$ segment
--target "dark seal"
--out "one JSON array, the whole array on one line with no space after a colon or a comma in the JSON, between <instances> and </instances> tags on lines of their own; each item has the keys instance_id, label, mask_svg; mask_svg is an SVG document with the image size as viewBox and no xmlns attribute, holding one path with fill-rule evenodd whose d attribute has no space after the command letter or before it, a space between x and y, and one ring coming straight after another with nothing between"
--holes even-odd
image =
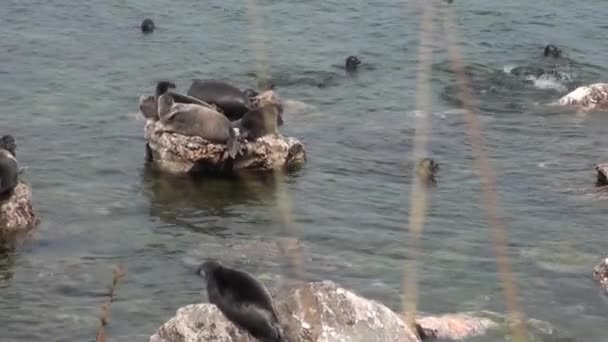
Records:
<instances>
[{"instance_id":1,"label":"dark seal","mask_svg":"<svg viewBox=\"0 0 608 342\"><path fill-rule=\"evenodd\" d=\"M16 157L16 143L14 138L10 135L5 135L0 138L0 195L4 195L10 193L18 184L19 169Z\"/></svg>"},{"instance_id":2,"label":"dark seal","mask_svg":"<svg viewBox=\"0 0 608 342\"><path fill-rule=\"evenodd\" d=\"M193 81L187 93L190 96L210 104L216 105L223 113L227 117L232 121L240 119L250 108L248 107L249 99L248 95L246 94L238 88L226 82L214 80L197 80L199 79Z\"/></svg>"},{"instance_id":3,"label":"dark seal","mask_svg":"<svg viewBox=\"0 0 608 342\"><path fill-rule=\"evenodd\" d=\"M437 179L436 175L439 170L439 164L434 161L433 159L429 158L424 158L419 161L417 165L416 172L418 178L423 184L432 185L436 184Z\"/></svg>"},{"instance_id":4,"label":"dark seal","mask_svg":"<svg viewBox=\"0 0 608 342\"><path fill-rule=\"evenodd\" d=\"M251 336L262 341L285 342L279 323L278 316L274 307L271 296L266 287L249 273L224 266L216 261L206 261L198 268L197 273L203 272L206 279L207 294L209 302L217 306L227 319L237 326L247 331Z\"/></svg>"},{"instance_id":5,"label":"dark seal","mask_svg":"<svg viewBox=\"0 0 608 342\"><path fill-rule=\"evenodd\" d=\"M276 93L272 90L268 90L250 99L252 109L246 113L242 118L233 122L233 127L238 128L242 137L247 140L252 141L269 134L279 134L279 126L283 125L283 121L282 117L283 109L282 102Z\"/></svg>"},{"instance_id":6,"label":"dark seal","mask_svg":"<svg viewBox=\"0 0 608 342\"><path fill-rule=\"evenodd\" d=\"M346 59L345 64L345 70L348 72L355 72L358 68L358 67L361 63L361 61L355 56L350 56Z\"/></svg>"},{"instance_id":7,"label":"dark seal","mask_svg":"<svg viewBox=\"0 0 608 342\"><path fill-rule=\"evenodd\" d=\"M148 34L146 33L151 33L155 30L155 26L154 22L150 19L149 18L145 18L142 22L140 26L142 32Z\"/></svg>"},{"instance_id":8,"label":"dark seal","mask_svg":"<svg viewBox=\"0 0 608 342\"><path fill-rule=\"evenodd\" d=\"M549 44L545 47L544 52L544 56L547 57L560 58L562 53L561 49L556 46L552 44Z\"/></svg>"}]
</instances>

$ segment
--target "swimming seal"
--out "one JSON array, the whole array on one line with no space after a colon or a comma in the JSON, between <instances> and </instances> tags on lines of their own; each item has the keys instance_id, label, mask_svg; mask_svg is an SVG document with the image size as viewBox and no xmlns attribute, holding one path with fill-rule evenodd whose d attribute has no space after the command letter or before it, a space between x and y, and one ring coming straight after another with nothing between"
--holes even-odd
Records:
<instances>
[{"instance_id":1,"label":"swimming seal","mask_svg":"<svg viewBox=\"0 0 608 342\"><path fill-rule=\"evenodd\" d=\"M151 19L147 18L145 18L142 22L140 27L142 32L145 33L149 33L153 32L155 28L155 24L154 23Z\"/></svg>"},{"instance_id":2,"label":"swimming seal","mask_svg":"<svg viewBox=\"0 0 608 342\"><path fill-rule=\"evenodd\" d=\"M345 63L345 67L346 71L351 72L353 72L357 70L359 64L361 64L361 61L355 56L350 56L346 59Z\"/></svg>"},{"instance_id":3,"label":"swimming seal","mask_svg":"<svg viewBox=\"0 0 608 342\"><path fill-rule=\"evenodd\" d=\"M439 169L439 165L433 159L429 158L424 158L419 161L416 170L416 174L421 181L427 184L436 184L436 174Z\"/></svg>"},{"instance_id":4,"label":"swimming seal","mask_svg":"<svg viewBox=\"0 0 608 342\"><path fill-rule=\"evenodd\" d=\"M169 94L162 94L158 100L158 117L163 126L163 131L169 132L173 132L188 136L198 136L212 143L222 143L227 145L227 153L231 158L235 158L239 150L238 140L229 120L225 116L211 108L196 104L176 103Z\"/></svg>"},{"instance_id":5,"label":"swimming seal","mask_svg":"<svg viewBox=\"0 0 608 342\"><path fill-rule=\"evenodd\" d=\"M561 57L561 49L560 49L556 46L552 44L549 44L545 47L544 52L544 56L546 57L550 57L557 58Z\"/></svg>"},{"instance_id":6,"label":"swimming seal","mask_svg":"<svg viewBox=\"0 0 608 342\"><path fill-rule=\"evenodd\" d=\"M4 195L9 193L17 186L18 182L19 168L16 158L16 145L14 137L10 135L5 135L0 138L0 195Z\"/></svg>"},{"instance_id":7,"label":"swimming seal","mask_svg":"<svg viewBox=\"0 0 608 342\"><path fill-rule=\"evenodd\" d=\"M273 303L272 298L266 287L249 273L224 266L215 260L211 260L203 263L197 270L197 275L203 272L206 279L207 294L209 302L217 306L224 316L234 324L242 329L246 330L251 336L262 341L281 342L285 341Z\"/></svg>"},{"instance_id":8,"label":"swimming seal","mask_svg":"<svg viewBox=\"0 0 608 342\"><path fill-rule=\"evenodd\" d=\"M240 119L250 108L248 106L248 96L238 88L232 85L222 81L212 80L203 80L195 79L187 92L188 95L207 103L216 105L223 113L227 117L232 121Z\"/></svg>"},{"instance_id":9,"label":"swimming seal","mask_svg":"<svg viewBox=\"0 0 608 342\"><path fill-rule=\"evenodd\" d=\"M251 110L244 114L242 118L233 122L233 127L238 128L242 137L247 140L254 141L258 138L270 134L279 134L278 127L284 124L282 117L283 107L281 101L274 91L268 90L251 99Z\"/></svg>"}]
</instances>

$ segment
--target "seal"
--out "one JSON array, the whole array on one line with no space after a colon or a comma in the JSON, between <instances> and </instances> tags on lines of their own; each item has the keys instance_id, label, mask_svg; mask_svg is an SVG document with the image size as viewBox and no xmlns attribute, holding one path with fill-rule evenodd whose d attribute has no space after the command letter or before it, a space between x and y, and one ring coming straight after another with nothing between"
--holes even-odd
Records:
<instances>
[{"instance_id":1,"label":"seal","mask_svg":"<svg viewBox=\"0 0 608 342\"><path fill-rule=\"evenodd\" d=\"M549 44L545 47L544 52L544 57L547 57L560 58L561 56L562 51L556 46L552 44Z\"/></svg>"},{"instance_id":2,"label":"seal","mask_svg":"<svg viewBox=\"0 0 608 342\"><path fill-rule=\"evenodd\" d=\"M198 136L212 143L222 143L227 145L227 153L231 158L235 158L239 150L238 140L230 121L222 114L210 108L196 104L176 103L169 94L162 94L158 100L158 117L163 126L162 130L166 132L172 132L188 136Z\"/></svg>"},{"instance_id":3,"label":"seal","mask_svg":"<svg viewBox=\"0 0 608 342\"><path fill-rule=\"evenodd\" d=\"M250 108L248 107L249 99L248 95L236 87L223 81L211 80L203 80L195 79L187 92L188 95L207 103L216 105L223 113L227 117L232 121L240 119Z\"/></svg>"},{"instance_id":4,"label":"seal","mask_svg":"<svg viewBox=\"0 0 608 342\"><path fill-rule=\"evenodd\" d=\"M278 128L283 124L282 114L283 108L281 101L273 90L268 90L251 99L251 110L244 114L242 118L233 122L232 126L239 129L241 136L245 139L252 141L269 134L279 134Z\"/></svg>"},{"instance_id":5,"label":"seal","mask_svg":"<svg viewBox=\"0 0 608 342\"><path fill-rule=\"evenodd\" d=\"M148 34L146 33L151 33L155 30L155 26L154 22L150 19L149 18L145 18L142 22L140 26L142 32Z\"/></svg>"},{"instance_id":6,"label":"seal","mask_svg":"<svg viewBox=\"0 0 608 342\"><path fill-rule=\"evenodd\" d=\"M197 275L203 272L206 280L207 294L209 302L217 306L227 319L237 326L247 331L251 336L262 341L280 342L285 341L273 303L272 298L266 287L249 273L227 267L214 260L204 261L197 271Z\"/></svg>"},{"instance_id":7,"label":"seal","mask_svg":"<svg viewBox=\"0 0 608 342\"><path fill-rule=\"evenodd\" d=\"M141 96L139 99L139 110L146 119L158 120L158 112L157 107L158 99L162 94L167 94L177 103L184 103L195 104L210 108L217 111L217 107L204 102L196 98L183 94L169 91L169 89L173 89L176 87L174 83L169 81L161 81L157 83L154 96Z\"/></svg>"},{"instance_id":8,"label":"seal","mask_svg":"<svg viewBox=\"0 0 608 342\"><path fill-rule=\"evenodd\" d=\"M346 59L345 64L345 70L348 72L355 72L357 69L359 64L361 64L361 61L355 56L350 56Z\"/></svg>"},{"instance_id":9,"label":"seal","mask_svg":"<svg viewBox=\"0 0 608 342\"><path fill-rule=\"evenodd\" d=\"M16 158L16 143L14 138L10 135L5 135L0 138L0 195L5 195L11 192L18 184L19 168Z\"/></svg>"},{"instance_id":10,"label":"seal","mask_svg":"<svg viewBox=\"0 0 608 342\"><path fill-rule=\"evenodd\" d=\"M436 184L436 174L439 169L439 165L433 159L429 158L423 158L417 163L416 173L418 178L425 184L432 185Z\"/></svg>"}]
</instances>

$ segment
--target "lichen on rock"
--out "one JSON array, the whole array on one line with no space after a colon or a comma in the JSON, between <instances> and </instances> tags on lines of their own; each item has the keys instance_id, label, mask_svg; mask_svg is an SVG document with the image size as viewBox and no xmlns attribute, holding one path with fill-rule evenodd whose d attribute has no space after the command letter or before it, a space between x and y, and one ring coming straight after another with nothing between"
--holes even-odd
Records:
<instances>
[{"instance_id":1,"label":"lichen on rock","mask_svg":"<svg viewBox=\"0 0 608 342\"><path fill-rule=\"evenodd\" d=\"M33 209L32 202L32 195L30 187L22 181L20 181L10 194L4 195L0 200L0 240L3 241L21 233L23 233L34 227L39 221Z\"/></svg>"},{"instance_id":2,"label":"lichen on rock","mask_svg":"<svg viewBox=\"0 0 608 342\"><path fill-rule=\"evenodd\" d=\"M145 135L151 159L163 170L174 173L195 173L204 172L235 173L240 170L265 171L280 169L291 169L302 165L306 160L306 154L302 145L297 139L280 135L267 135L259 138L254 141L239 139L240 147L240 154L233 160L225 156L226 146L222 144L214 144L200 137L182 135L177 133L164 131L160 121L148 120L145 126Z\"/></svg>"}]
</instances>

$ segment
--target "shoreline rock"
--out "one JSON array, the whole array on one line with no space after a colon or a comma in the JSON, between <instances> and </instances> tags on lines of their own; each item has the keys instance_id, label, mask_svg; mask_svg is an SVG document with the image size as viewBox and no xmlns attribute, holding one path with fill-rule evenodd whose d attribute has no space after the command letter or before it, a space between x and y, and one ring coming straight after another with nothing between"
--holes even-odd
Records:
<instances>
[{"instance_id":1,"label":"shoreline rock","mask_svg":"<svg viewBox=\"0 0 608 342\"><path fill-rule=\"evenodd\" d=\"M20 180L16 187L12 190L11 194L0 199L0 241L4 242L19 234L26 233L40 222L33 209L32 200L32 193L30 187Z\"/></svg>"},{"instance_id":2,"label":"shoreline rock","mask_svg":"<svg viewBox=\"0 0 608 342\"><path fill-rule=\"evenodd\" d=\"M278 169L291 170L304 164L306 160L306 154L303 146L297 139L280 135L268 135L251 142L239 139L241 146L241 153L233 160L225 158L224 153L227 146L220 144L213 144L199 137L189 136L163 131L160 123L148 119L145 126L145 137L147 144L147 159L153 162L165 171L173 173L211 173L234 174L241 170L258 171L269 171Z\"/></svg>"},{"instance_id":3,"label":"shoreline rock","mask_svg":"<svg viewBox=\"0 0 608 342\"><path fill-rule=\"evenodd\" d=\"M342 288L329 281L302 284L279 296L275 296L275 306L288 341L293 342L352 342L358 341L373 342L389 341L400 342L420 342L417 334L410 329L398 315L380 303L363 298L348 290ZM202 303L190 305L180 308L175 316L160 327L150 338L149 342L201 342L206 341L229 342L252 342L256 340L230 323L213 304Z\"/></svg>"}]
</instances>

